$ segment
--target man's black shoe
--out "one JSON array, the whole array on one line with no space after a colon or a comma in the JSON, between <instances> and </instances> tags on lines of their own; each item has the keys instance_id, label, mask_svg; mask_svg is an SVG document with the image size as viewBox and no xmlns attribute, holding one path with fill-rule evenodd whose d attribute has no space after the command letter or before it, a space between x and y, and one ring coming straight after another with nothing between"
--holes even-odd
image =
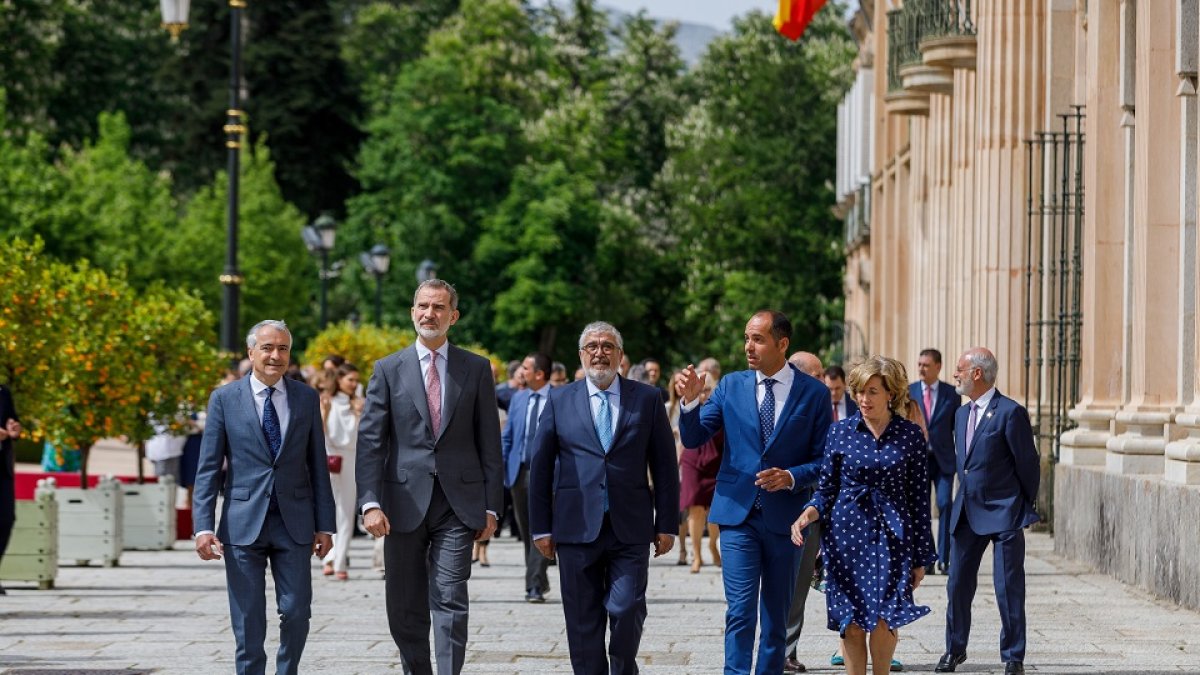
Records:
<instances>
[{"instance_id":1,"label":"man's black shoe","mask_svg":"<svg viewBox=\"0 0 1200 675\"><path fill-rule=\"evenodd\" d=\"M1016 661L1005 663L1005 675L1024 675L1025 671L1022 662Z\"/></svg>"},{"instance_id":2,"label":"man's black shoe","mask_svg":"<svg viewBox=\"0 0 1200 675\"><path fill-rule=\"evenodd\" d=\"M806 667L795 658L790 656L786 658L783 668L783 672L788 673L802 673L806 672Z\"/></svg>"},{"instance_id":3,"label":"man's black shoe","mask_svg":"<svg viewBox=\"0 0 1200 675\"><path fill-rule=\"evenodd\" d=\"M1 584L0 586L0 595L7 595L7 593L3 586Z\"/></svg>"},{"instance_id":4,"label":"man's black shoe","mask_svg":"<svg viewBox=\"0 0 1200 675\"><path fill-rule=\"evenodd\" d=\"M954 654L948 651L941 658L935 668L935 672L955 672L957 665L966 661L967 656L965 653L959 654Z\"/></svg>"},{"instance_id":5,"label":"man's black shoe","mask_svg":"<svg viewBox=\"0 0 1200 675\"><path fill-rule=\"evenodd\" d=\"M525 597L526 602L538 604L546 602L544 596L540 590L535 589L528 591Z\"/></svg>"}]
</instances>

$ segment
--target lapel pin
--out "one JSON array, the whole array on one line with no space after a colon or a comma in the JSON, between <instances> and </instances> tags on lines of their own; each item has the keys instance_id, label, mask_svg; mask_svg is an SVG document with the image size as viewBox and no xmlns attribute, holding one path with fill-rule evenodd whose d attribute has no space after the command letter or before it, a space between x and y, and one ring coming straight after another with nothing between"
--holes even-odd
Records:
<instances>
[{"instance_id":1,"label":"lapel pin","mask_svg":"<svg viewBox=\"0 0 1200 675\"><path fill-rule=\"evenodd\" d=\"M989 411L986 416L988 418L990 418L993 414L993 412L991 411Z\"/></svg>"}]
</instances>

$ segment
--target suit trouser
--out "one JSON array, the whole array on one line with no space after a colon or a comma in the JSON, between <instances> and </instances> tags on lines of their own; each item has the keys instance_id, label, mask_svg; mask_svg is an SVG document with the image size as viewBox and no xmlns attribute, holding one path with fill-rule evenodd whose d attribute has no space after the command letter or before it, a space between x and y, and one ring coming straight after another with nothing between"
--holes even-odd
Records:
<instances>
[{"instance_id":1,"label":"suit trouser","mask_svg":"<svg viewBox=\"0 0 1200 675\"><path fill-rule=\"evenodd\" d=\"M417 675L431 675L433 671L429 648L429 635L432 622L438 675L456 675L463 669L468 631L469 596L467 583L471 573L471 554L475 533L460 521L449 504L439 482L435 480L430 504L424 521L413 531L404 533L393 532L385 537L384 549L386 572L386 607L391 634L399 649L405 671Z\"/></svg>"},{"instance_id":2,"label":"suit trouser","mask_svg":"<svg viewBox=\"0 0 1200 675\"><path fill-rule=\"evenodd\" d=\"M821 539L821 524L819 520L813 522L807 527L796 584L788 614L786 641L786 656L797 659L797 647L804 623L804 616L807 596L809 592Z\"/></svg>"},{"instance_id":3,"label":"suit trouser","mask_svg":"<svg viewBox=\"0 0 1200 675\"><path fill-rule=\"evenodd\" d=\"M256 675L266 672L266 656L264 645L266 632L265 570L269 562L275 585L277 606L280 619L280 642L276 659L276 673L295 674L306 642L311 616L312 586L309 560L312 554L312 543L298 544L291 538L278 511L273 509L268 512L261 531L255 542L246 546L225 545L225 565L232 626L237 645L236 658L236 672L240 675Z\"/></svg>"},{"instance_id":4,"label":"suit trouser","mask_svg":"<svg viewBox=\"0 0 1200 675\"><path fill-rule=\"evenodd\" d=\"M527 465L523 465L511 489L514 513L525 549L526 566L525 581L526 592L536 589L543 593L548 592L550 588L547 574L549 559L543 556L532 543L529 528L528 493L528 479L529 471Z\"/></svg>"},{"instance_id":5,"label":"suit trouser","mask_svg":"<svg viewBox=\"0 0 1200 675\"><path fill-rule=\"evenodd\" d=\"M950 527L950 513L952 508L954 473L942 473L934 457L930 456L928 466L929 475L932 481L938 513L937 550L939 563L944 566L948 566L950 559L949 553L951 544Z\"/></svg>"},{"instance_id":6,"label":"suit trouser","mask_svg":"<svg viewBox=\"0 0 1200 675\"><path fill-rule=\"evenodd\" d=\"M971 630L971 607L977 587L978 571L983 554L989 543L993 545L993 573L996 598L1001 620L1000 653L1002 661L1023 661L1026 647L1025 594L1025 543L1023 530L1011 530L989 535L978 535L971 528L964 513L952 535L951 559L949 567L946 648L949 653L965 654Z\"/></svg>"},{"instance_id":7,"label":"suit trouser","mask_svg":"<svg viewBox=\"0 0 1200 675\"><path fill-rule=\"evenodd\" d=\"M597 540L584 544L557 544L562 599L572 666L576 675L634 675L638 672L636 658L647 613L646 603L650 542L630 544L620 542L613 531L609 517L606 513ZM606 658L605 650L605 625L611 632Z\"/></svg>"},{"instance_id":8,"label":"suit trouser","mask_svg":"<svg viewBox=\"0 0 1200 675\"><path fill-rule=\"evenodd\" d=\"M762 675L776 675L782 671L785 659L787 617L796 581L801 551L790 542L790 534L779 534L767 530L760 510L752 509L744 522L735 526L721 526L720 543L723 562L722 573L727 602L724 675L748 675L751 671L755 634L760 615L762 624L755 673Z\"/></svg>"}]
</instances>

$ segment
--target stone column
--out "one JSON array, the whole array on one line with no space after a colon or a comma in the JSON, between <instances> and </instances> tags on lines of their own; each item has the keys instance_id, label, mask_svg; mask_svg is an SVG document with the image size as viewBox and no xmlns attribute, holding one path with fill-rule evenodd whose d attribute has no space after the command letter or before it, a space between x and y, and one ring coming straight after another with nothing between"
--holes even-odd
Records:
<instances>
[{"instance_id":1,"label":"stone column","mask_svg":"<svg viewBox=\"0 0 1200 675\"><path fill-rule=\"evenodd\" d=\"M1020 186L1027 185L1027 164L1023 142L1041 128L1045 107L1045 0L980 0L977 13L978 41L976 120L976 236L982 240L967 259L977 272L969 290L971 323L968 340L992 348L1000 362L998 385L1005 394L1018 400L1023 399L1024 305L1024 270L1026 265L1024 243L1026 198Z\"/></svg>"},{"instance_id":2,"label":"stone column","mask_svg":"<svg viewBox=\"0 0 1200 675\"><path fill-rule=\"evenodd\" d=\"M1127 243L1130 247L1126 322L1130 332L1128 346L1128 402L1116 414L1117 435L1108 440L1107 468L1116 473L1157 474L1163 471L1168 426L1179 408L1177 359L1179 352L1179 257L1164 256L1163 251L1173 251L1179 244L1180 216L1180 187L1179 164L1161 161L1167 151L1178 158L1181 119L1179 101L1161 84L1175 75L1175 3L1146 1L1136 3L1136 53L1134 82L1137 130L1133 146L1133 232ZM1126 13L1133 1L1125 0Z\"/></svg>"},{"instance_id":3,"label":"stone column","mask_svg":"<svg viewBox=\"0 0 1200 675\"><path fill-rule=\"evenodd\" d=\"M1122 404L1124 363L1121 357L1123 338L1121 327L1123 288L1122 276L1110 271L1122 268L1125 241L1122 191L1114 187L1124 184L1124 130L1121 126L1120 53L1111 46L1120 43L1121 21L1119 5L1109 2L1090 2L1087 9L1087 61L1090 67L1085 77L1086 139L1084 158L1084 212L1086 220L1082 250L1084 275L1081 310L1083 318L1081 337L1080 402L1068 415L1078 426L1060 437L1060 463L1104 465L1111 424L1117 408ZM1130 108L1134 98L1130 89Z\"/></svg>"},{"instance_id":4,"label":"stone column","mask_svg":"<svg viewBox=\"0 0 1200 675\"><path fill-rule=\"evenodd\" d=\"M1198 359L1196 297L1198 272L1197 267L1197 74L1200 57L1200 22L1200 0L1177 0L1177 22L1176 26L1178 91L1181 121L1180 168L1180 224L1179 245L1180 279L1179 314L1180 319L1178 372L1179 398L1187 407L1176 416L1172 435L1181 439L1166 444L1164 476L1167 481L1189 484L1200 484L1200 383L1195 376Z\"/></svg>"}]
</instances>

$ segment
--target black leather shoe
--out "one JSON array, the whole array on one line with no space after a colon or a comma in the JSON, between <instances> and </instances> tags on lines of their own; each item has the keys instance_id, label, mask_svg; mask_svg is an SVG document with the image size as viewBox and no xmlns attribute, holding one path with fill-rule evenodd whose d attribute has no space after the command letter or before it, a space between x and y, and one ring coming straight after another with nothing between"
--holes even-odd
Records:
<instances>
[{"instance_id":1,"label":"black leather shoe","mask_svg":"<svg viewBox=\"0 0 1200 675\"><path fill-rule=\"evenodd\" d=\"M802 673L806 672L806 667L795 658L793 657L786 657L782 672L789 673Z\"/></svg>"},{"instance_id":2,"label":"black leather shoe","mask_svg":"<svg viewBox=\"0 0 1200 675\"><path fill-rule=\"evenodd\" d=\"M0 595L7 595L7 593L3 586L1 584L0 586Z\"/></svg>"},{"instance_id":3,"label":"black leather shoe","mask_svg":"<svg viewBox=\"0 0 1200 675\"><path fill-rule=\"evenodd\" d=\"M1016 661L1005 663L1005 675L1024 675L1025 671L1022 662Z\"/></svg>"},{"instance_id":4,"label":"black leather shoe","mask_svg":"<svg viewBox=\"0 0 1200 675\"><path fill-rule=\"evenodd\" d=\"M540 604L545 602L544 596L540 590L535 589L527 592L525 599L528 603Z\"/></svg>"},{"instance_id":5,"label":"black leather shoe","mask_svg":"<svg viewBox=\"0 0 1200 675\"><path fill-rule=\"evenodd\" d=\"M935 668L935 672L954 672L957 666L966 661L967 656L965 653L957 654L946 652L941 658Z\"/></svg>"}]
</instances>

